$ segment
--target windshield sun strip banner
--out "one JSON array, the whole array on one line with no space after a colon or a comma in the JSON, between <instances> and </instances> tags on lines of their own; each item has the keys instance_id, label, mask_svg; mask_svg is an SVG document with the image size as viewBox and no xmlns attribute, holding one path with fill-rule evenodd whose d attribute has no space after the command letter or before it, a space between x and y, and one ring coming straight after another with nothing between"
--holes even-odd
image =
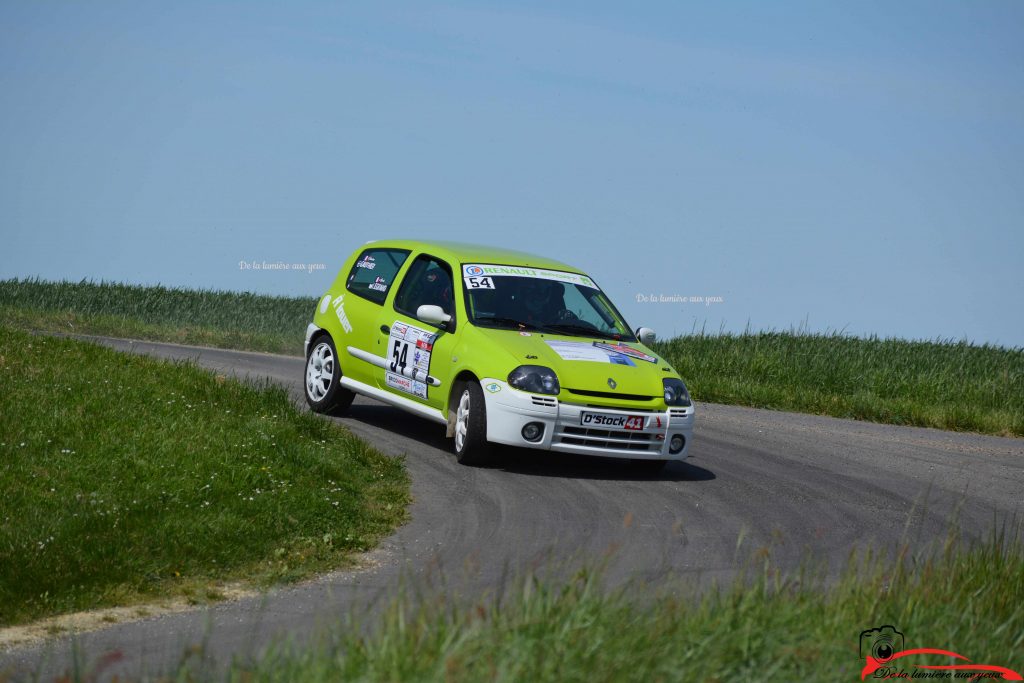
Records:
<instances>
[{"instance_id":1,"label":"windshield sun strip banner","mask_svg":"<svg viewBox=\"0 0 1024 683\"><path fill-rule=\"evenodd\" d=\"M594 289L598 289L597 285L588 276L576 273L519 266L514 266L487 264L464 264L462 268L464 278L468 282L470 278L477 279L508 276L517 277L525 277L555 281L578 285Z\"/></svg>"}]
</instances>

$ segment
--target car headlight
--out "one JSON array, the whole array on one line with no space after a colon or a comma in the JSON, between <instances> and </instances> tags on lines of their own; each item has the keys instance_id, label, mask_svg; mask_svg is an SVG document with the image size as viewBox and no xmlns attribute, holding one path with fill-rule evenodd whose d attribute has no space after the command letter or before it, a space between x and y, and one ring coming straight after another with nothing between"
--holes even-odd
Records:
<instances>
[{"instance_id":1,"label":"car headlight","mask_svg":"<svg viewBox=\"0 0 1024 683\"><path fill-rule=\"evenodd\" d=\"M687 388L682 380L675 378L663 378L664 397L668 406L690 406L692 403Z\"/></svg>"},{"instance_id":2,"label":"car headlight","mask_svg":"<svg viewBox=\"0 0 1024 683\"><path fill-rule=\"evenodd\" d=\"M534 365L524 365L516 368L508 376L509 385L520 390L534 393L547 394L558 394L560 390L559 381L554 371L547 367Z\"/></svg>"}]
</instances>

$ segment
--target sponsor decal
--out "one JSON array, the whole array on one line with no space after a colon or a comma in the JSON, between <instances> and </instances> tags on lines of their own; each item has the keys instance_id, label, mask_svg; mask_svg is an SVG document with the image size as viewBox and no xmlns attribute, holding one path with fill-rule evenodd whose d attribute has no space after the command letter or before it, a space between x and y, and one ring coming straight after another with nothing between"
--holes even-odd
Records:
<instances>
[{"instance_id":1,"label":"sponsor decal","mask_svg":"<svg viewBox=\"0 0 1024 683\"><path fill-rule=\"evenodd\" d=\"M325 314L331 302L331 294L325 294L319 305L319 310L321 314Z\"/></svg>"},{"instance_id":2,"label":"sponsor decal","mask_svg":"<svg viewBox=\"0 0 1024 683\"><path fill-rule=\"evenodd\" d=\"M861 681L868 678L881 679L957 679L974 681L980 679L996 679L1022 681L1024 677L1017 671L997 665L975 663L965 656L949 650L930 648L917 648L905 649L905 636L892 625L885 625L860 632L860 655L866 662L861 672ZM957 663L921 663L907 658L923 657L931 661L947 662L952 660Z\"/></svg>"},{"instance_id":3,"label":"sponsor decal","mask_svg":"<svg viewBox=\"0 0 1024 683\"><path fill-rule=\"evenodd\" d=\"M563 360L576 361L587 361L605 363L610 363L635 367L632 359L628 356L608 349L595 343L566 341L545 341Z\"/></svg>"},{"instance_id":4,"label":"sponsor decal","mask_svg":"<svg viewBox=\"0 0 1024 683\"><path fill-rule=\"evenodd\" d=\"M365 260L357 261L356 267L370 270L375 269L376 265L374 262Z\"/></svg>"},{"instance_id":5,"label":"sponsor decal","mask_svg":"<svg viewBox=\"0 0 1024 683\"><path fill-rule=\"evenodd\" d=\"M491 382L485 386L486 390L491 393L496 393L501 391L501 385L495 382Z\"/></svg>"},{"instance_id":6,"label":"sponsor decal","mask_svg":"<svg viewBox=\"0 0 1024 683\"><path fill-rule=\"evenodd\" d=\"M393 373L386 373L386 384L391 387L407 393L414 393L413 380Z\"/></svg>"},{"instance_id":7,"label":"sponsor decal","mask_svg":"<svg viewBox=\"0 0 1024 683\"><path fill-rule=\"evenodd\" d=\"M437 336L435 333L395 320L391 328L387 355L388 363L385 369L386 382L388 386L424 399L427 399L427 384L432 348Z\"/></svg>"},{"instance_id":8,"label":"sponsor decal","mask_svg":"<svg viewBox=\"0 0 1024 683\"><path fill-rule=\"evenodd\" d=\"M593 342L594 346L605 350L609 352L620 354L633 358L640 359L648 362L657 363L657 358L625 344L613 344L601 342Z\"/></svg>"},{"instance_id":9,"label":"sponsor decal","mask_svg":"<svg viewBox=\"0 0 1024 683\"><path fill-rule=\"evenodd\" d=\"M587 412L581 413L581 426L598 427L606 429L617 430L636 431L643 430L645 426L645 417L641 415L629 416L631 415L611 415Z\"/></svg>"},{"instance_id":10,"label":"sponsor decal","mask_svg":"<svg viewBox=\"0 0 1024 683\"><path fill-rule=\"evenodd\" d=\"M553 270L516 266L480 264L469 264L463 266L463 275L469 288L494 288L491 278L505 276L527 277L541 279L552 280L597 289L596 284L586 275ZM473 287L469 282L469 278L485 279L489 280L489 284Z\"/></svg>"},{"instance_id":11,"label":"sponsor decal","mask_svg":"<svg viewBox=\"0 0 1024 683\"><path fill-rule=\"evenodd\" d=\"M333 302L333 306L339 321L346 333L352 333L353 328L345 311L343 303L344 297L344 293L335 298Z\"/></svg>"},{"instance_id":12,"label":"sponsor decal","mask_svg":"<svg viewBox=\"0 0 1024 683\"><path fill-rule=\"evenodd\" d=\"M380 276L375 277L375 282L369 284L368 287L369 289L382 292L386 291L388 286L385 280Z\"/></svg>"}]
</instances>

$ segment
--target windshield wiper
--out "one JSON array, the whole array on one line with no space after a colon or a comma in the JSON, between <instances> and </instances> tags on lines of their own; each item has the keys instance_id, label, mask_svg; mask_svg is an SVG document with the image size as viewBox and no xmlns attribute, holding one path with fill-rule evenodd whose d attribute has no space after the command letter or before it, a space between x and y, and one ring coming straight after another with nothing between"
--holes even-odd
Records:
<instances>
[{"instance_id":1,"label":"windshield wiper","mask_svg":"<svg viewBox=\"0 0 1024 683\"><path fill-rule=\"evenodd\" d=\"M605 332L591 327L569 323L549 323L542 326L543 328L552 330L558 332L563 332L579 336L594 337L616 340L622 340L623 335L619 333L613 333Z\"/></svg>"},{"instance_id":2,"label":"windshield wiper","mask_svg":"<svg viewBox=\"0 0 1024 683\"><path fill-rule=\"evenodd\" d=\"M479 323L493 323L497 325L509 326L526 329L538 329L536 325L516 319L505 317L477 317L474 322Z\"/></svg>"}]
</instances>

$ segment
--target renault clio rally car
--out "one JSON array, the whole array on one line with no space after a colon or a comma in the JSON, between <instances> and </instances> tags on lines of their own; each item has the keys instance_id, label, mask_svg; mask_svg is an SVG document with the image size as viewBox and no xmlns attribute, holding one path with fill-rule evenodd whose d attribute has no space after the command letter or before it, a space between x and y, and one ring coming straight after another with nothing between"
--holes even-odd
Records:
<instances>
[{"instance_id":1,"label":"renault clio rally car","mask_svg":"<svg viewBox=\"0 0 1024 683\"><path fill-rule=\"evenodd\" d=\"M694 421L694 408L683 380L667 362L646 346L654 341L654 331L644 327L634 333L597 284L582 271L557 261L514 251L459 243L392 240L369 242L348 258L329 290L322 297L305 337L305 396L314 412L336 415L345 413L358 393L445 425L459 463L475 465L490 463L497 444L562 452L630 459L641 468L659 470L667 461L687 458Z\"/></svg>"}]
</instances>

